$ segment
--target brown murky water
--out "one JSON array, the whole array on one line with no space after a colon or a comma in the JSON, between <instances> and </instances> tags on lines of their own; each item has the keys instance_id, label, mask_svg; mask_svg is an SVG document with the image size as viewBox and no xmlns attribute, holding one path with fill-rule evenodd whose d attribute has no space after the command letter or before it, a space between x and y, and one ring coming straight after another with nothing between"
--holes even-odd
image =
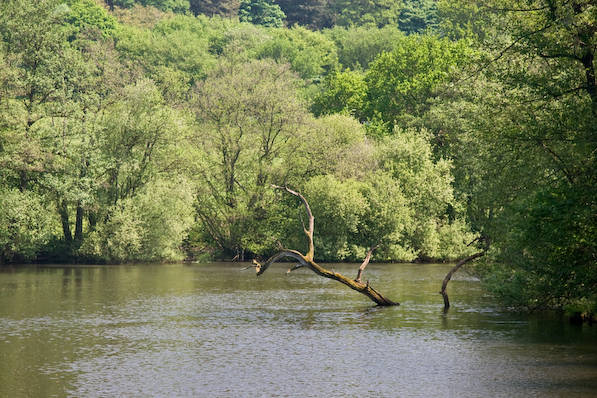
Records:
<instances>
[{"instance_id":1,"label":"brown murky water","mask_svg":"<svg viewBox=\"0 0 597 398\"><path fill-rule=\"evenodd\" d=\"M252 271L239 272L240 264L208 264L200 265L158 265L24 268L0 271L0 397L146 397L359 397L597 397L597 326L573 326L553 315L514 314L502 310L482 291L479 282L460 273L449 287L454 307L447 315L442 314L442 301L437 292L448 265L372 264L366 276L377 289L403 304L394 308L374 308L364 297L335 282L325 280L306 270L286 275L284 266L275 266L257 280ZM355 265L332 265L338 272L355 273Z\"/></svg>"}]
</instances>

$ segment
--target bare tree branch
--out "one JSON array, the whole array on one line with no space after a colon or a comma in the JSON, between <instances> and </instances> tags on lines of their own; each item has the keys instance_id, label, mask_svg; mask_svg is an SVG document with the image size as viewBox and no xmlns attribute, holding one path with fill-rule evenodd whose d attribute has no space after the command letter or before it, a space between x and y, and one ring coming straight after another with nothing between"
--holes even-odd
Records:
<instances>
[{"instance_id":1,"label":"bare tree branch","mask_svg":"<svg viewBox=\"0 0 597 398\"><path fill-rule=\"evenodd\" d=\"M270 265L279 260L283 258L293 258L308 267L308 265L304 256L300 252L293 250L288 249L284 249L277 253L268 259L265 263L261 264L257 260L253 259L253 264L255 265L257 276L261 275L268 269Z\"/></svg>"},{"instance_id":2,"label":"bare tree branch","mask_svg":"<svg viewBox=\"0 0 597 398\"><path fill-rule=\"evenodd\" d=\"M354 280L357 282L361 282L362 275L365 269L369 263L373 253L379 246L379 244L375 244L377 245L372 246L368 251L365 258L359 268L356 279Z\"/></svg>"},{"instance_id":3,"label":"bare tree branch","mask_svg":"<svg viewBox=\"0 0 597 398\"><path fill-rule=\"evenodd\" d=\"M286 190L289 193L300 198L303 203L307 213L309 222L309 227L308 231L303 225L303 229L308 238L309 249L305 257L309 259L313 260L314 256L314 246L313 242L314 224L314 218L309 205L307 201L302 194L290 189L285 186L283 187L275 185L272 185L273 188Z\"/></svg>"},{"instance_id":4,"label":"bare tree branch","mask_svg":"<svg viewBox=\"0 0 597 398\"><path fill-rule=\"evenodd\" d=\"M296 264L287 270L287 273L291 273L293 271L297 270L297 269L305 267L305 265L301 263L298 263Z\"/></svg>"},{"instance_id":5,"label":"bare tree branch","mask_svg":"<svg viewBox=\"0 0 597 398\"><path fill-rule=\"evenodd\" d=\"M306 256L297 251L289 249L282 249L263 263L261 263L254 259L251 266L255 267L257 276L261 275L275 262L284 258L291 258L299 262L288 271L289 272L298 268L305 267L309 268L315 273L323 277L335 280L362 294L366 295L372 301L381 306L389 306L398 305L400 304L388 299L371 287L368 280L366 284L349 278L339 273L327 269L314 262L313 258L314 250L313 241L314 219L309 205L307 201L301 194L286 187L273 186L277 189L283 189L301 199L309 217L309 229L305 231L309 239L309 251ZM364 262L366 266L375 247L370 249L369 259Z\"/></svg>"},{"instance_id":6,"label":"bare tree branch","mask_svg":"<svg viewBox=\"0 0 597 398\"><path fill-rule=\"evenodd\" d=\"M450 307L449 297L446 291L447 286L453 275L456 272L464 265L469 262L484 255L485 255L486 251L484 249L483 251L476 253L461 260L448 272L443 281L441 290L439 293L442 295L444 303L444 312L447 312Z\"/></svg>"}]
</instances>

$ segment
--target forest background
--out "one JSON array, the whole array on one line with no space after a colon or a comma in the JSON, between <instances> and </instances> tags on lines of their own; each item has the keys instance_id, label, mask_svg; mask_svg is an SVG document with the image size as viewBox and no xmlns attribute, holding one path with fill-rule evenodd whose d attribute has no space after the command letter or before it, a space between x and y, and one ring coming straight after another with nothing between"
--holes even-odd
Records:
<instances>
[{"instance_id":1,"label":"forest background","mask_svg":"<svg viewBox=\"0 0 597 398\"><path fill-rule=\"evenodd\" d=\"M300 0L202 0L7 0L0 7L0 263L47 262L107 263L265 257L279 246L304 248L300 201L271 189L272 184L292 187L309 199L316 221L315 250L320 261L355 261L376 246L375 261L452 261L481 252L485 255L473 270L504 304L531 309L568 306L594 312L597 308L597 89L595 71L597 7L591 0L412 0L394 1Z\"/></svg>"}]
</instances>

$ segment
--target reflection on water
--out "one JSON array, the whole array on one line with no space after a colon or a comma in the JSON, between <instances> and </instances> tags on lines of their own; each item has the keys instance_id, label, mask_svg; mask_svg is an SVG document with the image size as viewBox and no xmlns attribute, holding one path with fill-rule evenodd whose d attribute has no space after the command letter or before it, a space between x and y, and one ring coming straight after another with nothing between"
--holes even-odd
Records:
<instances>
[{"instance_id":1,"label":"reflection on water","mask_svg":"<svg viewBox=\"0 0 597 398\"><path fill-rule=\"evenodd\" d=\"M96 267L55 267L1 271L0 278L0 397L89 396L322 397L348 397L362 395L386 397L594 397L597 393L597 327L569 325L554 315L531 316L504 312L481 289L478 282L463 274L456 276L449 287L454 307L444 316L438 290L448 265L372 264L367 275L373 285L389 297L401 301L401 307L373 308L366 298L333 281L326 280L304 270L286 276L283 267L274 267L257 280L251 271L240 272L238 264L191 265ZM338 272L355 273L354 265L333 265Z\"/></svg>"}]
</instances>

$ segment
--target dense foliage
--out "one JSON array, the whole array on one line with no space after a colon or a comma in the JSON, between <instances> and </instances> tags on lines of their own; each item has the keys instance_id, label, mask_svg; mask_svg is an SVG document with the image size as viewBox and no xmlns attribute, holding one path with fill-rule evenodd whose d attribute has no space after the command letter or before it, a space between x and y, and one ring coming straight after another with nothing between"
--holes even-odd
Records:
<instances>
[{"instance_id":1,"label":"dense foliage","mask_svg":"<svg viewBox=\"0 0 597 398\"><path fill-rule=\"evenodd\" d=\"M427 120L420 121L436 132L440 151L455 161L455 189L467 200L469 217L473 227L491 241L490 257L478 270L488 287L510 305L537 308L584 305L583 311L595 311L597 292L597 266L595 226L596 192L597 96L595 76L595 53L597 41L596 6L590 1L559 2L539 1L513 1L478 2L444 1L442 12L453 17L449 33L455 37L472 37L474 45L483 53L480 60L470 71L460 74L461 83L445 88L440 100L431 106Z\"/></svg>"},{"instance_id":2,"label":"dense foliage","mask_svg":"<svg viewBox=\"0 0 597 398\"><path fill-rule=\"evenodd\" d=\"M253 23L254 24L273 27L282 27L285 15L279 6L267 0L242 0L239 9L238 15L240 21Z\"/></svg>"},{"instance_id":3,"label":"dense foliage","mask_svg":"<svg viewBox=\"0 0 597 398\"><path fill-rule=\"evenodd\" d=\"M210 1L204 0L8 0L0 8L0 262L89 261L94 262L165 261L206 256L221 258L266 256L281 242L290 248L304 246L298 201L271 190L271 184L293 186L310 200L316 221L316 251L323 261L358 260L374 245L376 260L453 260L482 249L488 252L474 270L505 304L530 308L563 307L591 313L597 305L597 88L595 70L596 6L588 0L566 2L530 1L407 0L403 1L277 0Z\"/></svg>"}]
</instances>

